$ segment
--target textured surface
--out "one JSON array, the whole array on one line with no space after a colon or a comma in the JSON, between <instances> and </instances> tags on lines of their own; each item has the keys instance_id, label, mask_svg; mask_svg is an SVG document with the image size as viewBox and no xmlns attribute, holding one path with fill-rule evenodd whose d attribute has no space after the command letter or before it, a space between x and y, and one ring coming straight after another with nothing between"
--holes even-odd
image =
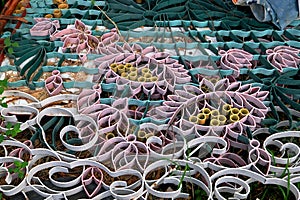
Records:
<instances>
[{"instance_id":1,"label":"textured surface","mask_svg":"<svg viewBox=\"0 0 300 200\"><path fill-rule=\"evenodd\" d=\"M145 1L142 5L131 1L113 0L108 2L100 1L68 1L69 9L63 9L61 18L41 19L47 14L51 14L57 6L51 1L32 0L25 18L32 23L22 24L11 39L19 43L0 68L2 77L8 79L8 87L4 94L8 108L1 108L2 121L1 131L6 133L8 123L21 123L21 132L14 138L6 137L0 145L2 152L0 159L2 172L0 190L7 196L17 195L59 199L95 198L128 199L183 198L200 196L204 199L225 199L229 197L255 199L265 195L257 187L274 191L274 198L283 199L283 195L289 195L290 199L299 199L299 125L300 111L299 98L300 94L299 63L299 21L294 21L286 30L278 30L270 24L257 22L249 12L233 5L230 1L191 0L187 1ZM29 165L24 168L25 178L19 179L16 174L7 171L15 160L28 161ZM6 28L15 26L11 22ZM6 32L2 37L10 35Z\"/></svg>"}]
</instances>

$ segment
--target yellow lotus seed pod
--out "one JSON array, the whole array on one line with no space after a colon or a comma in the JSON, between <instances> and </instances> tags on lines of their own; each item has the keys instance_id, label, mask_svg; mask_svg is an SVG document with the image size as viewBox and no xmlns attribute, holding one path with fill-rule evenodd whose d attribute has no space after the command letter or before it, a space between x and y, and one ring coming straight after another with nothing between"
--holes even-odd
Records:
<instances>
[{"instance_id":1,"label":"yellow lotus seed pod","mask_svg":"<svg viewBox=\"0 0 300 200\"><path fill-rule=\"evenodd\" d=\"M117 63L111 63L110 66L112 68L116 68L117 67Z\"/></svg>"},{"instance_id":2,"label":"yellow lotus seed pod","mask_svg":"<svg viewBox=\"0 0 300 200\"><path fill-rule=\"evenodd\" d=\"M220 124L220 125L224 125L225 124L227 120L226 116L222 115L219 115L217 119L219 120Z\"/></svg>"},{"instance_id":3,"label":"yellow lotus seed pod","mask_svg":"<svg viewBox=\"0 0 300 200\"><path fill-rule=\"evenodd\" d=\"M115 133L109 132L105 134L106 136L106 140L108 140L116 136L113 134Z\"/></svg>"},{"instance_id":4,"label":"yellow lotus seed pod","mask_svg":"<svg viewBox=\"0 0 300 200\"><path fill-rule=\"evenodd\" d=\"M235 114L236 115L240 114L239 113L239 109L237 108L232 108L230 111L231 115Z\"/></svg>"},{"instance_id":5,"label":"yellow lotus seed pod","mask_svg":"<svg viewBox=\"0 0 300 200\"><path fill-rule=\"evenodd\" d=\"M130 74L128 76L130 80L135 81L137 80L137 73L135 72L130 72Z\"/></svg>"},{"instance_id":6,"label":"yellow lotus seed pod","mask_svg":"<svg viewBox=\"0 0 300 200\"><path fill-rule=\"evenodd\" d=\"M119 64L118 66L117 64L117 68L118 74L123 74L121 73L125 72L125 66L123 64Z\"/></svg>"},{"instance_id":7,"label":"yellow lotus seed pod","mask_svg":"<svg viewBox=\"0 0 300 200\"><path fill-rule=\"evenodd\" d=\"M233 123L240 121L239 120L239 116L237 114L234 114L230 115L230 122Z\"/></svg>"},{"instance_id":8,"label":"yellow lotus seed pod","mask_svg":"<svg viewBox=\"0 0 300 200\"><path fill-rule=\"evenodd\" d=\"M112 63L110 66L111 69L115 72L117 72L117 70L118 72L117 65L116 63Z\"/></svg>"},{"instance_id":9,"label":"yellow lotus seed pod","mask_svg":"<svg viewBox=\"0 0 300 200\"><path fill-rule=\"evenodd\" d=\"M212 119L210 122L210 126L219 126L220 124L219 120L217 119Z\"/></svg>"},{"instance_id":10,"label":"yellow lotus seed pod","mask_svg":"<svg viewBox=\"0 0 300 200\"><path fill-rule=\"evenodd\" d=\"M137 81L137 77L128 76L128 79L132 81Z\"/></svg>"},{"instance_id":11,"label":"yellow lotus seed pod","mask_svg":"<svg viewBox=\"0 0 300 200\"><path fill-rule=\"evenodd\" d=\"M197 116L198 120L198 124L203 125L206 123L206 117L204 113L199 113Z\"/></svg>"},{"instance_id":12,"label":"yellow lotus seed pod","mask_svg":"<svg viewBox=\"0 0 300 200\"><path fill-rule=\"evenodd\" d=\"M133 67L131 63L126 63L125 66L125 68L131 69L129 68Z\"/></svg>"},{"instance_id":13,"label":"yellow lotus seed pod","mask_svg":"<svg viewBox=\"0 0 300 200\"><path fill-rule=\"evenodd\" d=\"M123 72L122 74L121 72L121 77L125 77L124 78L128 76L129 75L125 72Z\"/></svg>"},{"instance_id":14,"label":"yellow lotus seed pod","mask_svg":"<svg viewBox=\"0 0 300 200\"><path fill-rule=\"evenodd\" d=\"M211 110L208 108L204 108L203 110L202 108L202 112L206 117L206 119L208 119L211 113Z\"/></svg>"},{"instance_id":15,"label":"yellow lotus seed pod","mask_svg":"<svg viewBox=\"0 0 300 200\"><path fill-rule=\"evenodd\" d=\"M218 117L220 114L218 110L212 110L210 114L211 114L211 118L213 119Z\"/></svg>"},{"instance_id":16,"label":"yellow lotus seed pod","mask_svg":"<svg viewBox=\"0 0 300 200\"><path fill-rule=\"evenodd\" d=\"M209 92L209 88L205 85L203 85L202 84L201 89L204 93L208 93Z\"/></svg>"},{"instance_id":17,"label":"yellow lotus seed pod","mask_svg":"<svg viewBox=\"0 0 300 200\"><path fill-rule=\"evenodd\" d=\"M245 108L241 108L239 112L239 116L242 117L247 116L249 114L249 110Z\"/></svg>"},{"instance_id":18,"label":"yellow lotus seed pod","mask_svg":"<svg viewBox=\"0 0 300 200\"><path fill-rule=\"evenodd\" d=\"M147 135L145 131L143 131L139 130L137 134L137 136L139 140L144 141L146 140L146 135Z\"/></svg>"},{"instance_id":19,"label":"yellow lotus seed pod","mask_svg":"<svg viewBox=\"0 0 300 200\"><path fill-rule=\"evenodd\" d=\"M141 130L139 130L138 133L138 137L141 138L145 138L146 136L146 132Z\"/></svg>"},{"instance_id":20,"label":"yellow lotus seed pod","mask_svg":"<svg viewBox=\"0 0 300 200\"><path fill-rule=\"evenodd\" d=\"M148 68L143 68L142 70L142 74L149 73L150 73L150 69Z\"/></svg>"},{"instance_id":21,"label":"yellow lotus seed pod","mask_svg":"<svg viewBox=\"0 0 300 200\"><path fill-rule=\"evenodd\" d=\"M137 68L135 67L130 67L129 70L131 72L137 72Z\"/></svg>"},{"instance_id":22,"label":"yellow lotus seed pod","mask_svg":"<svg viewBox=\"0 0 300 200\"><path fill-rule=\"evenodd\" d=\"M218 82L218 79L216 78L212 78L211 77L210 82L214 84Z\"/></svg>"},{"instance_id":23,"label":"yellow lotus seed pod","mask_svg":"<svg viewBox=\"0 0 300 200\"><path fill-rule=\"evenodd\" d=\"M136 80L138 80L138 82L145 82L146 81L145 77L140 77Z\"/></svg>"},{"instance_id":24,"label":"yellow lotus seed pod","mask_svg":"<svg viewBox=\"0 0 300 200\"><path fill-rule=\"evenodd\" d=\"M152 76L152 74L150 73L146 73L143 75L147 80L147 78L151 78Z\"/></svg>"},{"instance_id":25,"label":"yellow lotus seed pod","mask_svg":"<svg viewBox=\"0 0 300 200\"><path fill-rule=\"evenodd\" d=\"M196 124L198 123L198 118L195 116L192 115L189 117L189 121Z\"/></svg>"},{"instance_id":26,"label":"yellow lotus seed pod","mask_svg":"<svg viewBox=\"0 0 300 200\"><path fill-rule=\"evenodd\" d=\"M158 78L157 76L153 76L150 78L150 82L155 82L159 79Z\"/></svg>"},{"instance_id":27,"label":"yellow lotus seed pod","mask_svg":"<svg viewBox=\"0 0 300 200\"><path fill-rule=\"evenodd\" d=\"M125 72L129 72L131 67L132 67L132 64L128 63L127 62L124 66L125 70Z\"/></svg>"},{"instance_id":28,"label":"yellow lotus seed pod","mask_svg":"<svg viewBox=\"0 0 300 200\"><path fill-rule=\"evenodd\" d=\"M222 114L224 115L228 115L229 114L232 107L230 104L224 104L222 107Z\"/></svg>"},{"instance_id":29,"label":"yellow lotus seed pod","mask_svg":"<svg viewBox=\"0 0 300 200\"><path fill-rule=\"evenodd\" d=\"M135 72L131 72L130 71L129 76L137 76L137 73Z\"/></svg>"},{"instance_id":30,"label":"yellow lotus seed pod","mask_svg":"<svg viewBox=\"0 0 300 200\"><path fill-rule=\"evenodd\" d=\"M132 81L137 81L137 77L133 76L129 76L128 74L128 79Z\"/></svg>"}]
</instances>

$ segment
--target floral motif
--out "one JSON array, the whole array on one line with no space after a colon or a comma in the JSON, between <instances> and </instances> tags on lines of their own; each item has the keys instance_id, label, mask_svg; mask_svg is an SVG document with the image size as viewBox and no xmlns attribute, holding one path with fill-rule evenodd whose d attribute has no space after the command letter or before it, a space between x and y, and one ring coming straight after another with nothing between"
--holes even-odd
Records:
<instances>
[{"instance_id":1,"label":"floral motif","mask_svg":"<svg viewBox=\"0 0 300 200\"><path fill-rule=\"evenodd\" d=\"M137 98L136 95L143 93L152 99L157 99L164 95L169 91L174 91L176 85L184 84L190 82L191 79L183 65L179 64L177 60L171 58L168 53L158 52L155 47L150 46L144 49L138 45L133 45L131 48L131 53L120 53L106 56L96 59L95 62L99 69L99 72L103 72L105 74L96 75L93 80L99 80L104 76L106 83L116 83L117 87L117 92L121 93L120 96L133 97ZM125 65L127 64L134 67L136 71L134 77L129 77L113 69L112 65ZM154 77L155 79L147 81L144 72L146 69L150 77ZM145 80L141 77L144 76ZM118 94L114 95L118 97Z\"/></svg>"},{"instance_id":2,"label":"floral motif","mask_svg":"<svg viewBox=\"0 0 300 200\"><path fill-rule=\"evenodd\" d=\"M82 114L89 116L94 119L100 129L107 128L114 130L118 136L124 136L128 133L129 125L129 119L127 115L129 111L128 106L128 99L120 99L120 101L114 102L111 106L106 104L100 104L100 93L99 88L95 88L97 89L85 91L79 95L77 103L78 107L78 111ZM118 104L121 100L123 104ZM121 109L118 105L122 105ZM85 94L90 93L90 96Z\"/></svg>"},{"instance_id":3,"label":"floral motif","mask_svg":"<svg viewBox=\"0 0 300 200\"><path fill-rule=\"evenodd\" d=\"M254 68L255 66L256 65L252 63L253 59L253 55L243 50L239 49L231 49L227 51L221 50L219 52L220 57L221 55L220 64L220 68L223 69L233 70L233 75L234 77L238 77L240 73L240 68Z\"/></svg>"},{"instance_id":4,"label":"floral motif","mask_svg":"<svg viewBox=\"0 0 300 200\"><path fill-rule=\"evenodd\" d=\"M273 49L267 49L266 52L268 61L279 71L282 72L283 69L289 67L294 68L298 68L300 63L300 59L299 54L300 50L298 49L287 46L277 46Z\"/></svg>"},{"instance_id":5,"label":"floral motif","mask_svg":"<svg viewBox=\"0 0 300 200\"><path fill-rule=\"evenodd\" d=\"M37 22L30 30L31 37L32 36L49 36L55 33L60 27L59 21L57 20L50 21L52 20L45 18L35 18L36 23Z\"/></svg>"},{"instance_id":6,"label":"floral motif","mask_svg":"<svg viewBox=\"0 0 300 200\"><path fill-rule=\"evenodd\" d=\"M52 76L48 77L45 81L45 87L49 95L51 96L59 94L63 88L63 81L61 76L60 75L60 71L56 70L55 70L53 71L52 72Z\"/></svg>"},{"instance_id":7,"label":"floral motif","mask_svg":"<svg viewBox=\"0 0 300 200\"><path fill-rule=\"evenodd\" d=\"M68 48L72 53L77 53L83 62L87 60L87 59L86 55L90 53L96 53L98 52L97 47L98 49L99 42L98 38L92 35L91 36L91 32L86 25L79 20L76 19L75 23L73 28L69 28L59 31L52 35L51 36L51 40L56 40L54 39L60 38L64 43L62 49L64 53Z\"/></svg>"},{"instance_id":8,"label":"floral motif","mask_svg":"<svg viewBox=\"0 0 300 200\"><path fill-rule=\"evenodd\" d=\"M228 79L223 79L217 82L215 85L206 79L204 79L200 82L199 87L188 85L183 86L183 90L175 90L175 94L167 96L169 101L164 102L163 106L159 107L152 111L154 117L159 118L161 117L176 118L176 114L180 111L182 111L181 118L178 122L183 130L187 131L186 134L199 131L207 131L211 129L215 131L221 131L225 128L233 129L239 126L244 128L248 127L253 130L255 129L260 122L265 116L267 110L266 106L261 102L266 97L268 93L260 90L259 88L248 85L242 85L238 82L230 83ZM215 109L218 114L227 115L229 111L233 112L233 110L224 111L224 106L229 105L233 109L241 110L242 108L246 108L245 112L247 112L245 116L243 114L239 114L241 119L231 123L219 124L211 124L212 118L207 126L206 123L200 124L194 122L190 117L192 116L196 116L205 109L207 108L211 111ZM220 122L219 118L216 122Z\"/></svg>"},{"instance_id":9,"label":"floral motif","mask_svg":"<svg viewBox=\"0 0 300 200\"><path fill-rule=\"evenodd\" d=\"M82 185L83 183L84 190L88 196L90 198L94 196L98 193L101 188L101 184L103 180L103 175L102 170L96 167L88 167L83 173L81 177ZM93 181L97 186L93 191L92 193L89 192L87 188L87 186L91 184Z\"/></svg>"},{"instance_id":10,"label":"floral motif","mask_svg":"<svg viewBox=\"0 0 300 200\"><path fill-rule=\"evenodd\" d=\"M149 151L145 143L136 140L136 135L130 134L126 137L114 137L106 141L99 152L97 158L101 162L107 162L107 160L111 161L112 166L114 170L129 169L135 169L140 171L144 170L148 163L149 157Z\"/></svg>"},{"instance_id":11,"label":"floral motif","mask_svg":"<svg viewBox=\"0 0 300 200\"><path fill-rule=\"evenodd\" d=\"M81 1L69 2L70 10L60 10L50 1L32 0L27 15L46 5L56 17L64 17L58 20L36 19L36 23L30 30L18 31L10 37L14 42L5 41L5 46L13 48L14 62L6 62L1 70L7 78L8 88L17 88L23 91L5 90L0 99L3 103L1 107L0 144L0 190L4 197L30 199L32 194L44 199L134 199L138 200L155 199L251 199L260 198L257 187L280 186L279 194L287 199L300 199L299 184L300 133L299 128L300 107L299 102L299 77L300 51L296 48L275 45L296 38L295 30L252 32L233 30L221 31L222 27L238 27L242 25L245 30L254 27L247 22L229 19L234 23L198 22L206 8L233 8L229 1L191 0L166 1L142 0L119 0L109 1L104 8L102 2ZM118 29L104 30L95 19L102 15L104 26L108 26L108 18L112 19ZM132 18L143 19L147 25L150 19L159 19L155 27L142 27L138 20L132 25ZM164 20L188 17L187 13L197 16L197 21L173 21L169 23ZM75 20L75 25L67 25L70 20L74 15L81 16L83 21ZM40 79L43 72L52 72L44 82ZM221 12L209 13L214 21ZM9 130L22 131L12 138ZM26 85L33 89L38 86L42 92L27 90ZM68 73L71 77L62 79L61 73ZM141 27L132 31L120 31L133 27ZM42 40L29 39L33 36L42 36ZM0 90L5 89L7 81L3 81ZM53 0L62 5L67 0ZM246 15L242 12L233 10L236 15ZM200 12L190 8L197 8L204 7ZM76 7L83 11L75 13ZM179 53L178 60L173 53ZM63 25L65 30L57 30ZM19 42L19 47L11 44ZM25 175L21 179L18 172ZM86 63L77 60L85 61L95 58ZM258 30L263 27L256 24ZM60 93L65 86L66 91ZM96 7L103 9L95 11Z\"/></svg>"}]
</instances>

